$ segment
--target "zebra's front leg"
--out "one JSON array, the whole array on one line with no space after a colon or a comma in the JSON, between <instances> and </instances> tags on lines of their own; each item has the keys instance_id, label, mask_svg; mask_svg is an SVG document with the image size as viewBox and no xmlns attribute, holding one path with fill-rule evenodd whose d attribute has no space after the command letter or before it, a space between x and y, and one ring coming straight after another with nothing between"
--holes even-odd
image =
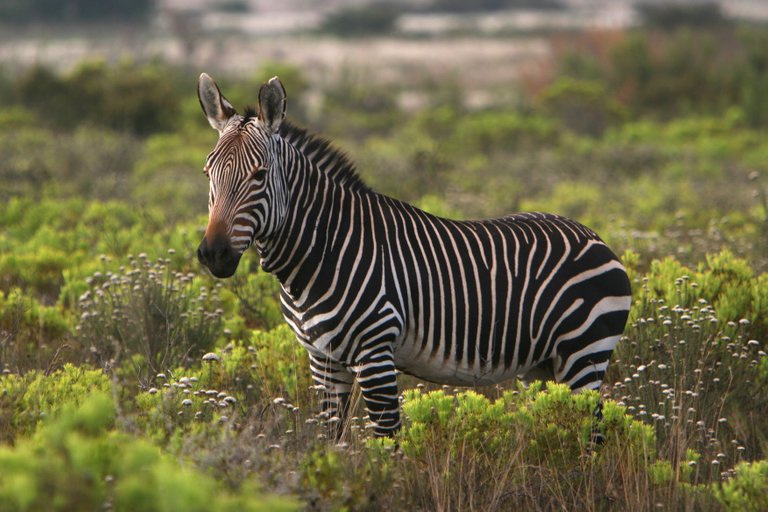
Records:
<instances>
[{"instance_id":1,"label":"zebra's front leg","mask_svg":"<svg viewBox=\"0 0 768 512\"><path fill-rule=\"evenodd\" d=\"M310 354L310 366L314 383L322 392L322 399L320 407L320 418L327 425L329 438L338 441L342 438L349 410L350 397L353 380L353 374L342 365L328 360L316 357Z\"/></svg>"},{"instance_id":2,"label":"zebra's front leg","mask_svg":"<svg viewBox=\"0 0 768 512\"><path fill-rule=\"evenodd\" d=\"M380 351L368 355L353 367L370 419L374 425L374 437L392 437L401 426L395 364L391 347L387 346Z\"/></svg>"}]
</instances>

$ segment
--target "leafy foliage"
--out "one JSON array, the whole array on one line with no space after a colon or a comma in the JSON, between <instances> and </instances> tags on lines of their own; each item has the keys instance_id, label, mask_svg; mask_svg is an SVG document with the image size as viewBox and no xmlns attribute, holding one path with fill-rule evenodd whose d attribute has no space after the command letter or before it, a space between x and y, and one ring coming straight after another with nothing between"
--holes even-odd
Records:
<instances>
[{"instance_id":1,"label":"leafy foliage","mask_svg":"<svg viewBox=\"0 0 768 512\"><path fill-rule=\"evenodd\" d=\"M579 36L563 45L562 73L574 78L597 80L604 85L608 95L627 107L633 116L668 119L694 113L720 114L733 107L738 107L745 112L752 126L762 126L766 121L764 99L758 100L754 94L758 87L763 84L768 70L757 63L764 61L766 56L765 31L759 28L744 27L714 31L687 29L660 33L656 31L637 31L624 34L611 44L595 44L594 38ZM659 13L659 24L668 24L660 18L669 15L671 23L683 22L685 6L659 4L646 7L646 13ZM715 4L691 5L690 13L710 18L713 23L718 23L719 10Z\"/></svg>"},{"instance_id":2,"label":"leafy foliage","mask_svg":"<svg viewBox=\"0 0 768 512\"><path fill-rule=\"evenodd\" d=\"M2 393L0 400L2 407L0 414L0 441L11 442L18 436L26 436L34 432L39 422L50 416L54 416L65 407L82 404L95 391L110 392L111 384L108 378L103 372L66 364L62 369L48 375L40 371L32 371L21 376L9 373L0 376L0 389Z\"/></svg>"},{"instance_id":3,"label":"leafy foliage","mask_svg":"<svg viewBox=\"0 0 768 512\"><path fill-rule=\"evenodd\" d=\"M148 65L140 66L128 61L112 69L102 62L95 61L82 64L68 75L60 77L45 68L38 67L30 70L17 81L16 90L18 100L48 122L62 128L70 128L85 123L133 132L140 135L170 128L179 107L172 82L168 80L168 73L161 68Z\"/></svg>"},{"instance_id":4,"label":"leafy foliage","mask_svg":"<svg viewBox=\"0 0 768 512\"><path fill-rule=\"evenodd\" d=\"M735 468L736 476L723 484L721 488L716 488L714 494L718 501L723 505L725 510L732 511L757 511L765 509L768 505L767 497L768 485L768 461L763 460L755 463L742 463Z\"/></svg>"},{"instance_id":5,"label":"leafy foliage","mask_svg":"<svg viewBox=\"0 0 768 512\"><path fill-rule=\"evenodd\" d=\"M56 418L39 429L33 438L20 441L15 447L0 447L0 463L5 469L0 476L0 510L51 510L94 509L106 507L124 510L168 511L173 510L296 510L296 505L291 500L258 494L252 484L233 492L224 488L209 476L179 464L150 444L114 430L116 410L112 399L105 393L91 393L80 407L65 406Z\"/></svg>"},{"instance_id":6,"label":"leafy foliage","mask_svg":"<svg viewBox=\"0 0 768 512\"><path fill-rule=\"evenodd\" d=\"M223 312L216 288L209 292L206 288L196 286L195 275L172 270L169 259L160 258L153 264L143 252L136 257L129 256L129 268L122 267L118 273L96 271L87 281L89 288L79 299L80 321L77 327L77 336L82 344L89 347L97 363L107 368L126 362L142 383L147 381L150 376L166 369L180 366L210 350L220 334Z\"/></svg>"},{"instance_id":7,"label":"leafy foliage","mask_svg":"<svg viewBox=\"0 0 768 512\"><path fill-rule=\"evenodd\" d=\"M70 325L68 319L58 307L44 305L32 297L27 296L17 288L13 288L7 293L0 291L0 361L5 369L36 368L46 366L55 359L58 351L68 348L65 342L70 331Z\"/></svg>"}]
</instances>

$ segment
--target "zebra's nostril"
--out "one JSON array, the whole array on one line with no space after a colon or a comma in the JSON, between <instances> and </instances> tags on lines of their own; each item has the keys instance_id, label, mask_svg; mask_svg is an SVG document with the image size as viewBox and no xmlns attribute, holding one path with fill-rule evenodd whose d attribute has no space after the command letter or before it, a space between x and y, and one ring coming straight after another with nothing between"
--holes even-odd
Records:
<instances>
[{"instance_id":1,"label":"zebra's nostril","mask_svg":"<svg viewBox=\"0 0 768 512\"><path fill-rule=\"evenodd\" d=\"M217 247L214 251L213 258L214 262L215 261L221 262L226 260L230 255L231 249L227 246Z\"/></svg>"}]
</instances>

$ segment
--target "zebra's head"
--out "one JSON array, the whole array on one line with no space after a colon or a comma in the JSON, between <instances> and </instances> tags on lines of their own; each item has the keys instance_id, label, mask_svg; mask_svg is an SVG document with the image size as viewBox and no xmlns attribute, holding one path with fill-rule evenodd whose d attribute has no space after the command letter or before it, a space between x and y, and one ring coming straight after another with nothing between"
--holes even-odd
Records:
<instances>
[{"instance_id":1,"label":"zebra's head","mask_svg":"<svg viewBox=\"0 0 768 512\"><path fill-rule=\"evenodd\" d=\"M198 81L198 95L203 110L211 126L219 132L219 140L207 159L203 170L209 179L209 223L197 252L198 259L217 277L224 278L234 274L242 254L253 242L271 235L281 223L287 208L285 194L285 178L279 169L274 142L285 114L286 100L285 90L276 76L263 85L259 92L259 112L247 108L244 115L239 115L229 101L224 97L211 77L203 72Z\"/></svg>"}]
</instances>

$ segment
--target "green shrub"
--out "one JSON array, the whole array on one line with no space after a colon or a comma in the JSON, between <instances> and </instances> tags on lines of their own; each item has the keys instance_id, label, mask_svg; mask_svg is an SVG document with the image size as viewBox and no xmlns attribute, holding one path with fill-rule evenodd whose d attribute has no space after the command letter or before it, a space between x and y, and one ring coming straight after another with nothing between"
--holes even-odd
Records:
<instances>
[{"instance_id":1,"label":"green shrub","mask_svg":"<svg viewBox=\"0 0 768 512\"><path fill-rule=\"evenodd\" d=\"M216 438L230 425L244 413L246 405L243 394L228 393L220 386L215 386L197 376L206 372L187 371L181 376L174 377L166 374L156 378L157 386L138 393L134 399L135 409L125 416L126 427L163 446L180 445L185 439L200 435L206 438Z\"/></svg>"},{"instance_id":2,"label":"green shrub","mask_svg":"<svg viewBox=\"0 0 768 512\"><path fill-rule=\"evenodd\" d=\"M607 213L605 205L598 200L602 194L597 186L581 182L565 182L557 184L546 199L532 200L521 200L521 209L525 211L533 211L552 212L579 220L587 225L594 226Z\"/></svg>"},{"instance_id":3,"label":"green shrub","mask_svg":"<svg viewBox=\"0 0 768 512\"><path fill-rule=\"evenodd\" d=\"M508 152L512 149L539 146L557 142L559 135L556 123L548 117L540 116L524 116L517 112L503 111L485 111L459 117L454 127L453 140L449 145L464 152L485 153L496 151Z\"/></svg>"},{"instance_id":4,"label":"green shrub","mask_svg":"<svg viewBox=\"0 0 768 512\"><path fill-rule=\"evenodd\" d=\"M0 378L0 436L0 442L13 442L14 439L31 434L36 428L39 422L47 417L53 417L63 408L84 403L93 391L109 392L111 388L110 379L101 371L66 364L63 368L48 374L41 371L32 371L23 375L13 374L3 374Z\"/></svg>"},{"instance_id":5,"label":"green shrub","mask_svg":"<svg viewBox=\"0 0 768 512\"><path fill-rule=\"evenodd\" d=\"M103 269L107 256L114 255L122 258L136 248L146 249L148 244L160 250L172 239L181 249L184 245L179 242L185 231L185 226L177 226L172 234L159 234L158 231L166 229L165 221L156 210L138 210L124 202L87 202L81 199L48 199L37 201L30 197L16 198L0 206L0 225L4 228L0 240L0 289L19 287L34 296L39 296L47 302L56 302L61 287L86 278L88 274L84 269ZM75 303L70 295L60 302L64 306L73 307Z\"/></svg>"},{"instance_id":6,"label":"green shrub","mask_svg":"<svg viewBox=\"0 0 768 512\"><path fill-rule=\"evenodd\" d=\"M202 172L206 156L213 146L215 134L209 129L201 114L200 126L193 129L183 129L179 132L155 134L149 137L143 145L143 151L136 161L130 181L134 191L133 198L141 204L164 211L170 219L186 219L207 212L207 197L208 183Z\"/></svg>"},{"instance_id":7,"label":"green shrub","mask_svg":"<svg viewBox=\"0 0 768 512\"><path fill-rule=\"evenodd\" d=\"M318 117L317 131L327 137L341 136L352 137L358 143L368 137L389 133L402 124L404 115L397 106L397 91L390 87L373 83L363 74L357 70L346 68L342 79L331 87L325 90L322 104Z\"/></svg>"},{"instance_id":8,"label":"green shrub","mask_svg":"<svg viewBox=\"0 0 768 512\"><path fill-rule=\"evenodd\" d=\"M766 32L758 27L742 27L738 34L739 41L744 50L744 59L735 64L731 85L738 88L740 95L740 104L745 114L746 119L751 126L764 126L768 120L768 107L761 92L768 84L768 49Z\"/></svg>"},{"instance_id":9,"label":"green shrub","mask_svg":"<svg viewBox=\"0 0 768 512\"><path fill-rule=\"evenodd\" d=\"M0 270L4 276L4 287L8 288L22 286L36 291L43 295L50 297L56 297L64 281L63 274L65 270L71 263L70 255L63 251L52 247L45 247L36 252L16 254L12 253L0 255Z\"/></svg>"},{"instance_id":10,"label":"green shrub","mask_svg":"<svg viewBox=\"0 0 768 512\"><path fill-rule=\"evenodd\" d=\"M172 438L207 429L217 430L216 425L244 421L252 409L262 407L276 399L278 403L312 412L315 400L310 392L311 378L306 351L295 341L295 336L286 325L270 331L254 331L248 343L235 341L209 355L198 365L189 364L151 377L143 390L135 396L136 418L130 421L139 431L160 442L169 442Z\"/></svg>"},{"instance_id":11,"label":"green shrub","mask_svg":"<svg viewBox=\"0 0 768 512\"><path fill-rule=\"evenodd\" d=\"M393 455L396 451L395 443L390 439L371 439L363 445L356 460L350 460L348 450L343 447L336 447L325 445L309 450L302 458L301 467L301 485L300 492L304 500L311 505L334 510L400 510L413 508L402 492L402 482L406 475L398 474L401 469Z\"/></svg>"},{"instance_id":12,"label":"green shrub","mask_svg":"<svg viewBox=\"0 0 768 512\"><path fill-rule=\"evenodd\" d=\"M762 306L753 294L762 284L762 276L755 279L749 267L728 252L708 258L707 266L702 265L698 271L687 268L672 258L652 263L650 271L634 289L635 300L625 338L618 345L607 379L610 395L637 418L653 425L657 435L657 449L678 468L688 456L686 449L692 449L701 454L702 462L698 465L693 479L696 483L718 481L739 461L765 457L762 432L768 425L764 420L768 411L768 396L764 393L768 364L763 342L765 330L759 311ZM732 311L748 317L731 319L718 309L721 305L724 311L738 302Z\"/></svg>"},{"instance_id":13,"label":"green shrub","mask_svg":"<svg viewBox=\"0 0 768 512\"><path fill-rule=\"evenodd\" d=\"M229 327L234 336L245 339L250 336L250 331L256 329L266 331L270 330L284 323L279 301L280 283L274 276L260 270L258 260L253 253L246 253L241 260L238 273L229 280L225 291L233 296L233 306L237 312L237 317L227 318ZM236 326L229 323L230 320L242 320L242 326Z\"/></svg>"},{"instance_id":14,"label":"green shrub","mask_svg":"<svg viewBox=\"0 0 768 512\"><path fill-rule=\"evenodd\" d=\"M642 288L641 299L652 298L659 299L668 306L691 307L696 306L698 301L703 300L705 304L711 304L721 325L730 322L737 322L745 318L751 324L750 331L756 339L768 335L768 303L766 299L765 290L768 283L768 275L764 274L756 275L749 262L736 257L730 250L724 250L719 253L708 255L705 262L699 263L696 269L690 268L670 257L660 261L654 261L647 276L646 287Z\"/></svg>"},{"instance_id":15,"label":"green shrub","mask_svg":"<svg viewBox=\"0 0 768 512\"><path fill-rule=\"evenodd\" d=\"M549 498L570 504L568 508L580 508L585 503L607 498L599 488L618 472L627 478L650 471L658 477L661 463L649 467L656 459L654 434L650 427L625 415L625 409L611 402L605 404L603 421L600 426L606 437L606 444L595 453L590 447L590 436L596 425L592 414L599 398L594 392L573 395L566 386L549 383L544 391L539 382L528 387L506 392L494 401L472 391L450 395L441 390L423 394L418 390L406 391L403 409L406 418L405 427L398 437L404 458L396 463L396 471L421 477L405 477L400 483L419 507L427 509L461 509L471 506L487 509L512 508L548 508ZM628 493L621 500L642 500L648 498Z\"/></svg>"},{"instance_id":16,"label":"green shrub","mask_svg":"<svg viewBox=\"0 0 768 512\"><path fill-rule=\"evenodd\" d=\"M129 364L140 382L147 383L151 375L181 366L200 357L204 353L210 351L221 334L222 316L224 311L221 307L217 286L209 290L198 283L194 274L178 272L172 269L169 258L160 258L154 263L143 252L136 257L129 257L129 267L120 267L118 272L95 272L88 281L89 289L79 299L80 322L77 327L77 337L81 344L91 347L95 363L108 368L121 363Z\"/></svg>"},{"instance_id":17,"label":"green shrub","mask_svg":"<svg viewBox=\"0 0 768 512\"><path fill-rule=\"evenodd\" d=\"M768 509L768 460L762 460L751 463L742 463L735 467L736 475L732 478L727 480L720 485L713 484L713 494L726 511L741 512L756 512Z\"/></svg>"},{"instance_id":18,"label":"green shrub","mask_svg":"<svg viewBox=\"0 0 768 512\"><path fill-rule=\"evenodd\" d=\"M48 69L40 67L30 69L16 81L17 98L26 106L55 126L65 129L71 129L83 123L87 123L142 135L164 130L173 126L179 103L172 74L169 69L151 64L139 65L127 60L112 68L102 61L85 61L67 75L59 76Z\"/></svg>"},{"instance_id":19,"label":"green shrub","mask_svg":"<svg viewBox=\"0 0 768 512\"><path fill-rule=\"evenodd\" d=\"M614 98L609 95L605 88L600 82L574 80L563 76L549 86L540 96L539 100L545 111L559 120L562 125L578 133L593 136L598 136L611 126L618 124L626 117L626 113L622 105Z\"/></svg>"},{"instance_id":20,"label":"green shrub","mask_svg":"<svg viewBox=\"0 0 768 512\"><path fill-rule=\"evenodd\" d=\"M369 137L366 141L358 163L361 169L387 169L386 173L379 175L374 174L370 176L365 175L366 181L374 189L407 201L416 201L426 193L439 194L445 190L447 183L444 176L451 170L444 146L439 139L423 133L409 124L391 137Z\"/></svg>"},{"instance_id":21,"label":"green shrub","mask_svg":"<svg viewBox=\"0 0 768 512\"><path fill-rule=\"evenodd\" d=\"M6 294L0 289L0 367L18 372L33 368L48 367L55 362L55 354L68 338L70 330L70 318L59 307L43 305L35 299L24 294L21 290L15 288Z\"/></svg>"},{"instance_id":22,"label":"green shrub","mask_svg":"<svg viewBox=\"0 0 768 512\"><path fill-rule=\"evenodd\" d=\"M115 420L115 405L106 393L91 393L79 408L70 405L63 408L58 417L41 428L32 439L21 440L14 448L0 446L0 464L5 469L0 475L0 510L93 510L106 507L118 510L164 511L181 510L293 510L297 507L292 500L259 494L252 482L234 491L225 489L209 476L192 468L182 466L152 445L112 430Z\"/></svg>"},{"instance_id":23,"label":"green shrub","mask_svg":"<svg viewBox=\"0 0 768 512\"><path fill-rule=\"evenodd\" d=\"M287 325L282 325L269 332L254 331L250 342L255 351L256 361L255 373L261 389L270 396L279 396L282 392L288 397L307 404L307 398L301 399L302 395L311 385L311 377L308 358L306 351L296 340L295 335Z\"/></svg>"},{"instance_id":24,"label":"green shrub","mask_svg":"<svg viewBox=\"0 0 768 512\"><path fill-rule=\"evenodd\" d=\"M599 397L594 391L575 395L564 385L534 383L528 388L492 392L499 397L492 399L473 391L456 392L408 390L404 392L404 427L394 440L370 440L361 445L353 436L351 452L343 452L344 447L316 446L303 458L301 495L316 507L386 510L397 508L434 509L526 509L539 510L553 508L584 509L600 504L610 508L647 509L659 501L669 502L668 489L677 482L690 480L688 461L697 461L697 453L689 452L681 470L671 460L658 457L653 428L627 415L627 409L610 400L605 402L604 419L599 427L606 437L606 443L598 448L590 444L591 433L596 426L593 411ZM393 492L375 492L385 487Z\"/></svg>"}]
</instances>

